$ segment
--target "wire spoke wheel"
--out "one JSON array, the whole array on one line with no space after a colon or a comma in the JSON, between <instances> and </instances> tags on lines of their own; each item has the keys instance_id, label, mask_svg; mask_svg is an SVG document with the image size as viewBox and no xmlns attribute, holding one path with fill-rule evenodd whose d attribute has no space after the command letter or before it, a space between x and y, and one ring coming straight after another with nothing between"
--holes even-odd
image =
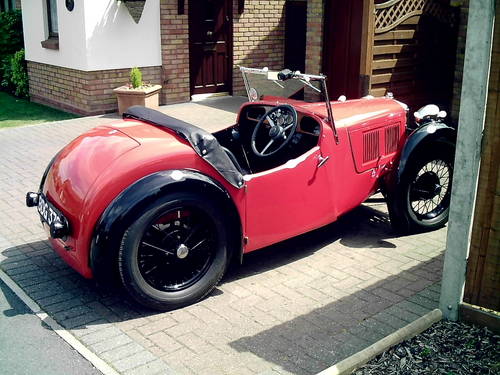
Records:
<instances>
[{"instance_id":1,"label":"wire spoke wheel","mask_svg":"<svg viewBox=\"0 0 500 375\"><path fill-rule=\"evenodd\" d=\"M137 255L138 268L145 281L155 289L163 291L177 291L187 288L197 282L209 268L215 254L213 248L217 242L216 233L213 227L213 223L208 216L199 210L187 207L176 207L153 219L146 228L139 244Z\"/></svg>"},{"instance_id":2,"label":"wire spoke wheel","mask_svg":"<svg viewBox=\"0 0 500 375\"><path fill-rule=\"evenodd\" d=\"M441 140L434 142L429 142L429 144L414 151L403 170L397 188L388 196L388 204L391 223L395 230L402 233L408 233L432 230L442 227L448 221L453 177L453 165L455 150L454 144L445 140Z\"/></svg>"},{"instance_id":3,"label":"wire spoke wheel","mask_svg":"<svg viewBox=\"0 0 500 375\"><path fill-rule=\"evenodd\" d=\"M429 162L422 166L418 172L414 180L411 182L409 192L409 202L413 211L418 217L427 218L432 218L438 216L445 208L443 204L446 198L449 198L450 190L450 185L451 167L443 160L436 159Z\"/></svg>"}]
</instances>

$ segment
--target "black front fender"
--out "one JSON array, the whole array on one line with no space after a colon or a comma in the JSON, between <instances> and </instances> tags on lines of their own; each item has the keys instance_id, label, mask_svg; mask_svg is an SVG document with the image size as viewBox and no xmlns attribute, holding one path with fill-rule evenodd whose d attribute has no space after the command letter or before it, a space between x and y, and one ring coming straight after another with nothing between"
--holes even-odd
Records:
<instances>
[{"instance_id":1,"label":"black front fender","mask_svg":"<svg viewBox=\"0 0 500 375\"><path fill-rule=\"evenodd\" d=\"M227 190L219 183L210 177L199 172L190 170L168 170L154 173L144 177L131 185L118 195L104 211L95 227L91 246L89 263L95 277L99 279L106 279L117 271L117 265L116 258L123 234L130 224L140 215L141 207L150 204L166 194L176 191L184 191L195 192L206 195L211 199L218 199L230 217L229 222L235 226L235 238L239 238L240 248L242 231L240 218L237 210Z\"/></svg>"},{"instance_id":2,"label":"black front fender","mask_svg":"<svg viewBox=\"0 0 500 375\"><path fill-rule=\"evenodd\" d=\"M456 140L456 131L454 128L450 127L443 123L435 122L431 122L416 129L411 133L406 142L401 153L397 170L396 181L398 184L411 157L416 154L417 151L422 148L433 143L444 142L455 144Z\"/></svg>"}]
</instances>

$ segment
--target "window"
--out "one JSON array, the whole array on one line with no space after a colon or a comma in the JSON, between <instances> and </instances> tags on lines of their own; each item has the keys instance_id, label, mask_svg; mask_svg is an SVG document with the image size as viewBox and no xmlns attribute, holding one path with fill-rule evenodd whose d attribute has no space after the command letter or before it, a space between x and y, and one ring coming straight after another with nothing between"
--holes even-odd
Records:
<instances>
[{"instance_id":1,"label":"window","mask_svg":"<svg viewBox=\"0 0 500 375\"><path fill-rule=\"evenodd\" d=\"M0 0L0 11L10 11L15 9L16 8L15 4L15 0Z\"/></svg>"},{"instance_id":2,"label":"window","mask_svg":"<svg viewBox=\"0 0 500 375\"><path fill-rule=\"evenodd\" d=\"M48 27L49 37L58 37L58 26L57 5L57 0L46 0L47 2L47 15Z\"/></svg>"},{"instance_id":3,"label":"window","mask_svg":"<svg viewBox=\"0 0 500 375\"><path fill-rule=\"evenodd\" d=\"M58 27L57 4L57 0L46 0L46 16L48 35L48 39L42 41L41 43L42 47L55 50L59 49Z\"/></svg>"}]
</instances>

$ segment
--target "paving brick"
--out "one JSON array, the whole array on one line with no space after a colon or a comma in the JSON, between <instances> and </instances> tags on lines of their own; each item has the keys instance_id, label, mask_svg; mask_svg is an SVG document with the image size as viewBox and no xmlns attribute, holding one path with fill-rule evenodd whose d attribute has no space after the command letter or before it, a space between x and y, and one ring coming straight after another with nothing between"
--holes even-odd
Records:
<instances>
[{"instance_id":1,"label":"paving brick","mask_svg":"<svg viewBox=\"0 0 500 375\"><path fill-rule=\"evenodd\" d=\"M408 300L409 301L413 302L421 306L430 310L433 309L437 308L440 300L436 299L432 300L424 296L419 293L419 294L410 297Z\"/></svg>"},{"instance_id":2,"label":"paving brick","mask_svg":"<svg viewBox=\"0 0 500 375\"><path fill-rule=\"evenodd\" d=\"M86 314L60 321L60 324L66 328L67 329L71 329L89 324L96 321L100 319L100 316L92 312L93 313Z\"/></svg>"},{"instance_id":3,"label":"paving brick","mask_svg":"<svg viewBox=\"0 0 500 375\"><path fill-rule=\"evenodd\" d=\"M398 308L399 307L413 313L417 314L421 316L426 314L427 313L432 310L430 308L426 308L415 303L406 300L398 304Z\"/></svg>"},{"instance_id":4,"label":"paving brick","mask_svg":"<svg viewBox=\"0 0 500 375\"><path fill-rule=\"evenodd\" d=\"M119 347L113 348L101 354L100 357L106 361L113 363L125 358L128 358L138 353L144 353L145 351L143 347L135 342L130 343L126 344Z\"/></svg>"},{"instance_id":5,"label":"paving brick","mask_svg":"<svg viewBox=\"0 0 500 375\"><path fill-rule=\"evenodd\" d=\"M100 354L107 351L121 347L132 342L131 338L125 334L122 334L117 336L109 338L91 345L90 346L93 352Z\"/></svg>"},{"instance_id":6,"label":"paving brick","mask_svg":"<svg viewBox=\"0 0 500 375\"><path fill-rule=\"evenodd\" d=\"M407 325L409 323L408 322L396 316L390 314L385 311L382 312L377 314L372 317L372 318L385 324L391 327L396 330L401 328Z\"/></svg>"},{"instance_id":7,"label":"paving brick","mask_svg":"<svg viewBox=\"0 0 500 375\"><path fill-rule=\"evenodd\" d=\"M165 375L176 375L174 371L170 369L162 360L158 359L143 365L135 368L124 372L124 375L154 375L158 374Z\"/></svg>"},{"instance_id":8,"label":"paving brick","mask_svg":"<svg viewBox=\"0 0 500 375\"><path fill-rule=\"evenodd\" d=\"M149 340L150 340L156 345L161 348L164 352L168 353L173 352L183 347L183 345L168 335L163 332L159 332L149 336Z\"/></svg>"},{"instance_id":9,"label":"paving brick","mask_svg":"<svg viewBox=\"0 0 500 375\"><path fill-rule=\"evenodd\" d=\"M146 324L137 328L138 331L144 335L147 336L151 334L156 332L165 330L176 325L176 323L172 318L168 317L165 317L160 320Z\"/></svg>"},{"instance_id":10,"label":"paving brick","mask_svg":"<svg viewBox=\"0 0 500 375\"><path fill-rule=\"evenodd\" d=\"M84 342L85 344L90 345L95 344L114 337L119 337L123 335L122 331L113 326L106 328L90 334L80 337L80 340Z\"/></svg>"},{"instance_id":11,"label":"paving brick","mask_svg":"<svg viewBox=\"0 0 500 375\"><path fill-rule=\"evenodd\" d=\"M123 372L134 369L151 362L155 361L156 359L154 355L147 351L143 351L130 355L123 359L117 361L113 361L112 364L118 371Z\"/></svg>"}]
</instances>

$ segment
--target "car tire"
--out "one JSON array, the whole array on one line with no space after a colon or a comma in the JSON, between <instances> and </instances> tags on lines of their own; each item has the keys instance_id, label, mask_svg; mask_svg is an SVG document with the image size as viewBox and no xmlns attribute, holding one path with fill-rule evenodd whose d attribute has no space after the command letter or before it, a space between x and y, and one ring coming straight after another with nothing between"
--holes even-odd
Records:
<instances>
[{"instance_id":1,"label":"car tire","mask_svg":"<svg viewBox=\"0 0 500 375\"><path fill-rule=\"evenodd\" d=\"M428 231L443 227L448 220L451 194L454 153L454 145L444 140L427 145L412 156L407 165L394 192L389 195L388 203L391 222L392 227L398 232L403 233Z\"/></svg>"},{"instance_id":2,"label":"car tire","mask_svg":"<svg viewBox=\"0 0 500 375\"><path fill-rule=\"evenodd\" d=\"M118 256L119 273L124 286L134 300L147 307L164 311L174 309L197 302L211 292L223 276L228 262L228 234L225 223L225 217L218 208L215 200L192 193L174 193L165 196L142 210L135 221L125 230L121 243Z\"/></svg>"}]
</instances>

